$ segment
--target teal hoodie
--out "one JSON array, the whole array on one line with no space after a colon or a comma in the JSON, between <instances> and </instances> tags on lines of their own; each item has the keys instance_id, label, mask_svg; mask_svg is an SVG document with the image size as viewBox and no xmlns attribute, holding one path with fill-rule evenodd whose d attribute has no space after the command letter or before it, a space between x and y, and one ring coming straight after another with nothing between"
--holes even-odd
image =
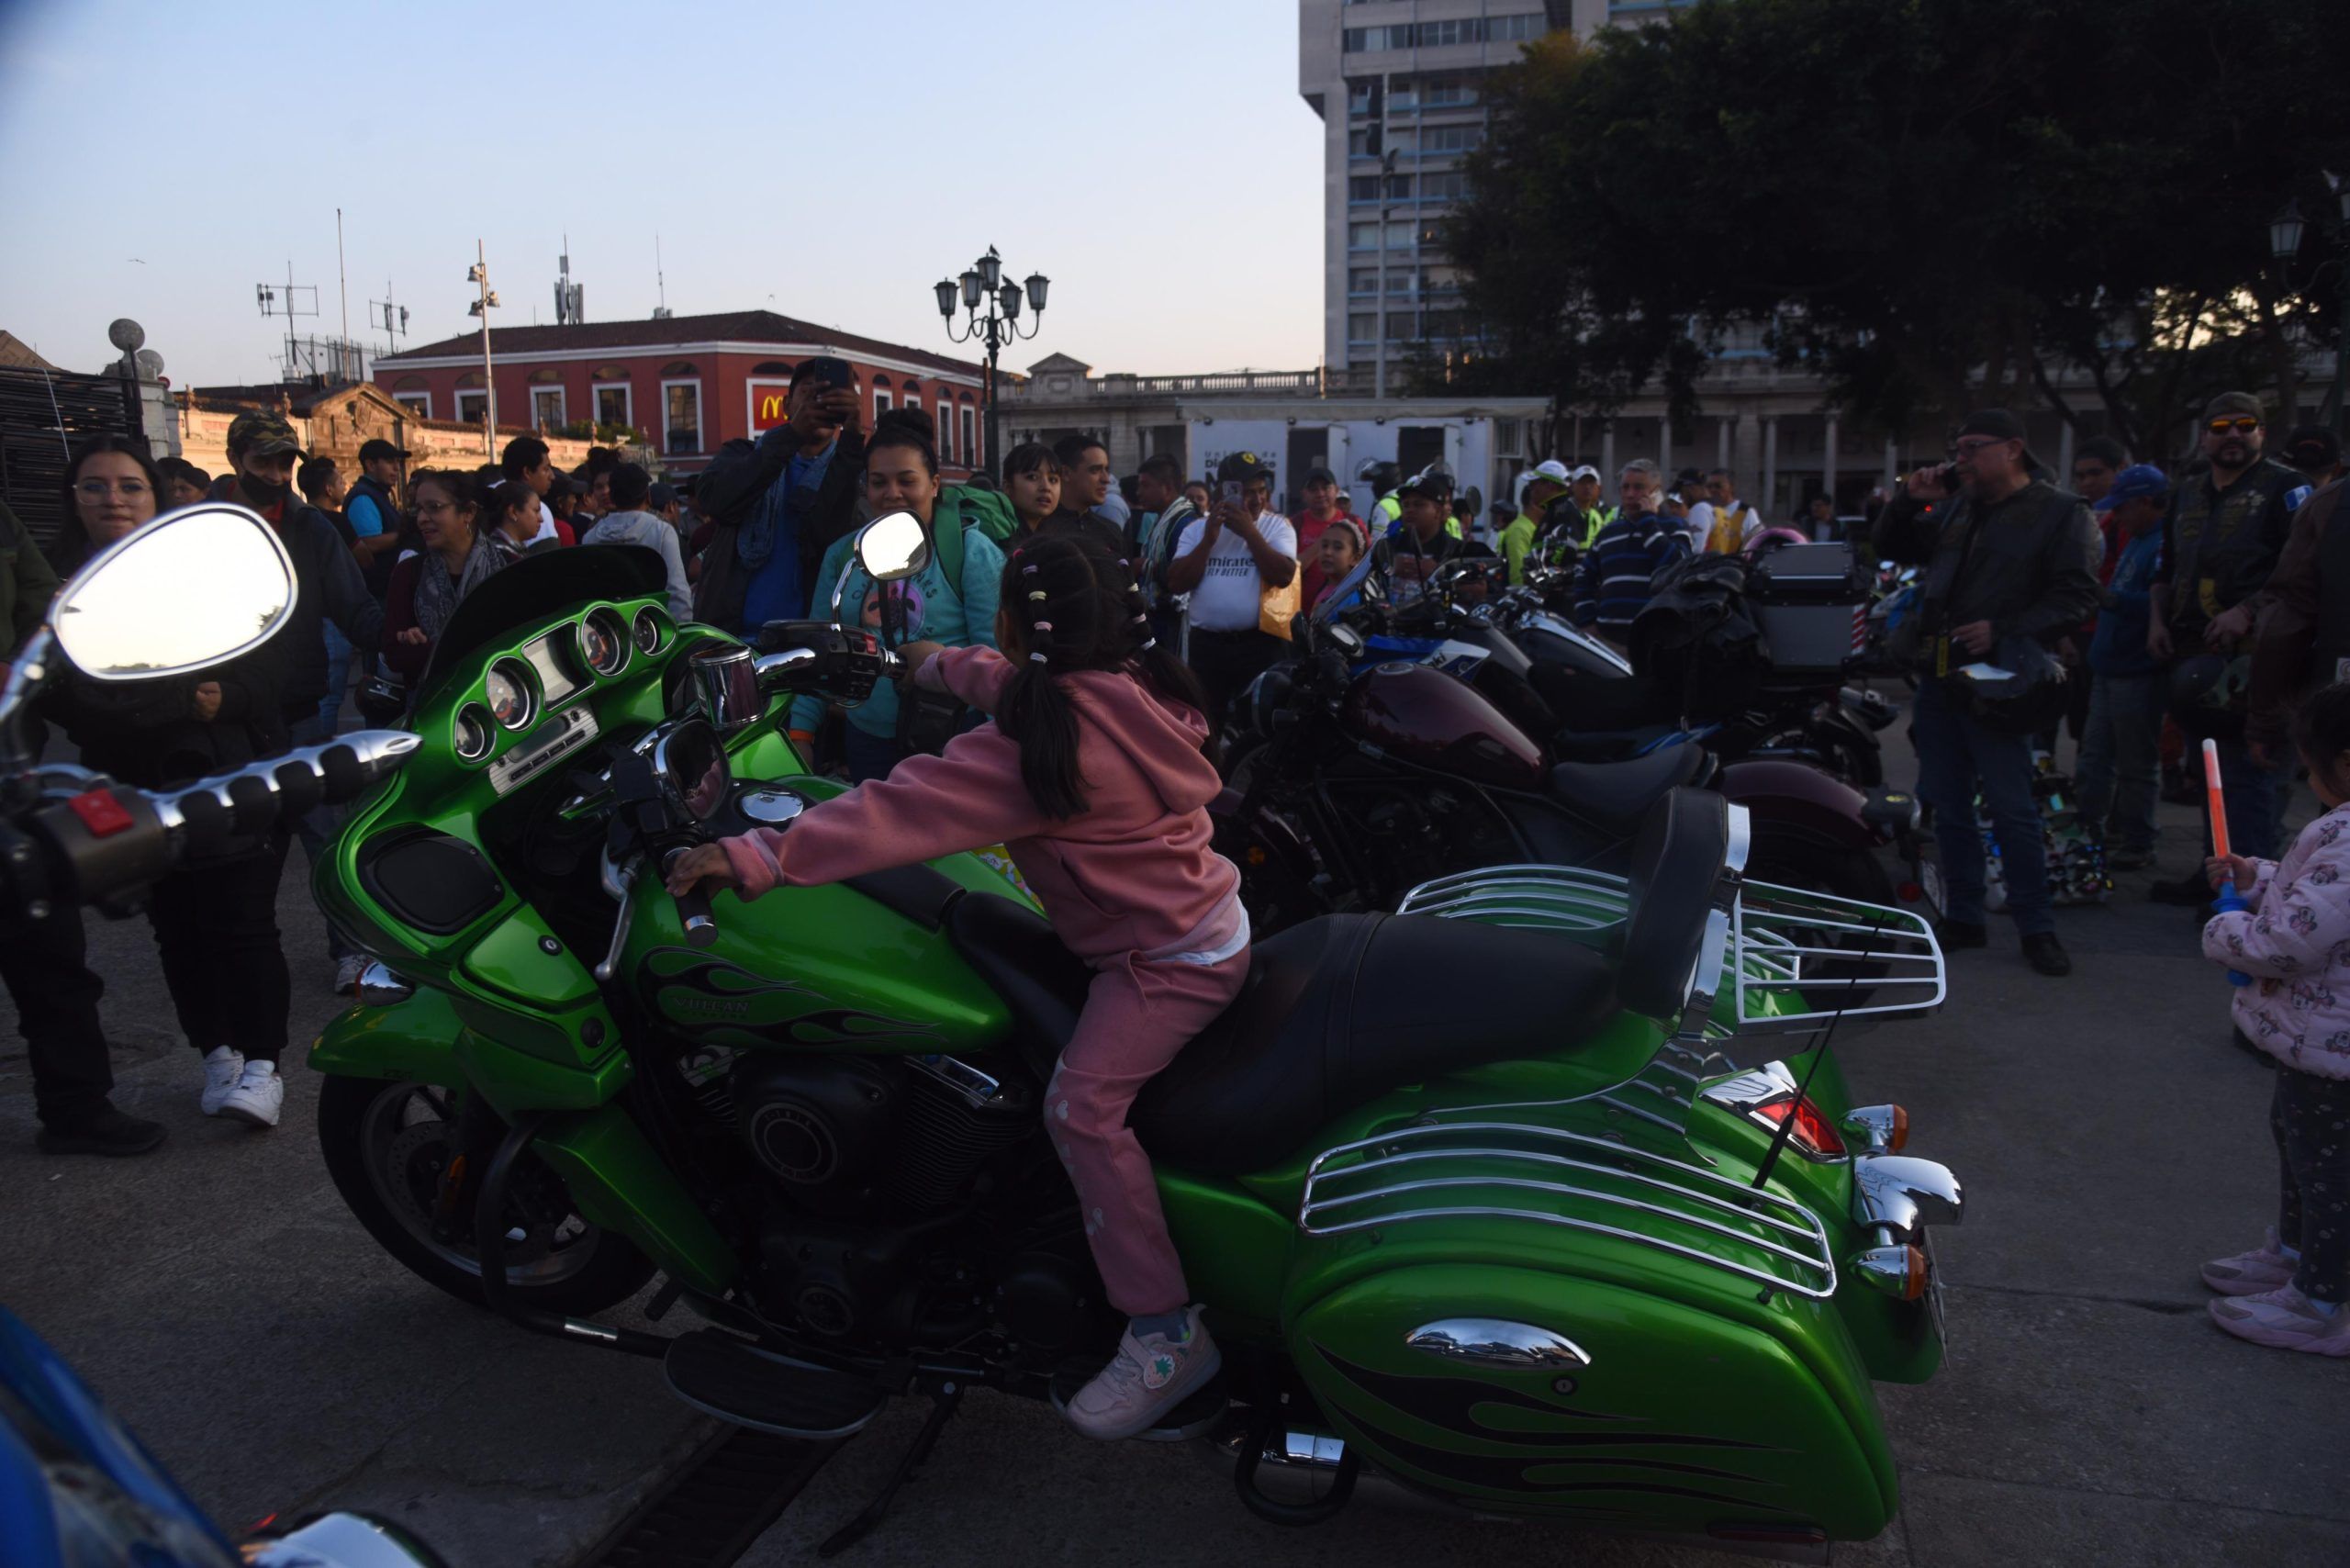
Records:
<instances>
[{"instance_id":1,"label":"teal hoodie","mask_svg":"<svg viewBox=\"0 0 2350 1568\"><path fill-rule=\"evenodd\" d=\"M950 591L936 551L921 573L899 585L905 594L905 642L928 639L950 647L995 646L994 627L1005 556L998 545L974 526L964 529L961 581ZM827 622L833 617L833 588L846 566L849 573L839 601L842 624L856 626L876 586L854 561L854 532L837 540L826 552L815 576L809 615ZM878 680L865 702L845 710L848 722L870 735L890 739L896 734L899 698L894 682ZM822 716L823 700L805 694L794 701L788 724L792 730L813 731ZM952 510L941 506L940 517L954 517Z\"/></svg>"}]
</instances>

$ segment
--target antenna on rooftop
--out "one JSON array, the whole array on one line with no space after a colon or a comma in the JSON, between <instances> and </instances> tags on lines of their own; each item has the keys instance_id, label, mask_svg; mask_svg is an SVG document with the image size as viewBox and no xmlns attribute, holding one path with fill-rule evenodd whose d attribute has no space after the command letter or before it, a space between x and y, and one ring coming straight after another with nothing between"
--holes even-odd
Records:
<instances>
[{"instance_id":1,"label":"antenna on rooftop","mask_svg":"<svg viewBox=\"0 0 2350 1568\"><path fill-rule=\"evenodd\" d=\"M560 325L584 325L584 286L571 282L567 234L564 239L565 251L559 257L559 276L554 286L556 321Z\"/></svg>"},{"instance_id":2,"label":"antenna on rooftop","mask_svg":"<svg viewBox=\"0 0 2350 1568\"><path fill-rule=\"evenodd\" d=\"M668 319L673 314L666 305L666 281L662 263L660 241L657 231L655 237L657 304L652 317L655 319Z\"/></svg>"}]
</instances>

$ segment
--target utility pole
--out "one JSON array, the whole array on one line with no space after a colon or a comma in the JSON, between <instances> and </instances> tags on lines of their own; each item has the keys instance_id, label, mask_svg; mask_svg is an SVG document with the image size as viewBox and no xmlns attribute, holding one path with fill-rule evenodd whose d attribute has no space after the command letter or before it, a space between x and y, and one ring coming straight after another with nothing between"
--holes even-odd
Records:
<instances>
[{"instance_id":1,"label":"utility pole","mask_svg":"<svg viewBox=\"0 0 2350 1568\"><path fill-rule=\"evenodd\" d=\"M338 271L341 303L341 322L342 338L349 342L348 313L347 270L345 261L341 208L336 208L338 244Z\"/></svg>"},{"instance_id":2,"label":"utility pole","mask_svg":"<svg viewBox=\"0 0 2350 1568\"><path fill-rule=\"evenodd\" d=\"M500 305L498 296L488 287L485 249L477 237L477 262L468 270L467 280L476 283L480 292L470 311L481 318L484 391L484 450L487 457L495 459L496 402L488 310Z\"/></svg>"}]
</instances>

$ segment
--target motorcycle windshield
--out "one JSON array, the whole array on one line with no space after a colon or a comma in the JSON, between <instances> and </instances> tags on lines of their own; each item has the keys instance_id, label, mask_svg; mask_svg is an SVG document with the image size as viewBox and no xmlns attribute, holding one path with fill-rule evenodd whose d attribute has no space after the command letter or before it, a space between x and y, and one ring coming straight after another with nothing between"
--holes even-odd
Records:
<instances>
[{"instance_id":1,"label":"motorcycle windshield","mask_svg":"<svg viewBox=\"0 0 2350 1568\"><path fill-rule=\"evenodd\" d=\"M488 577L459 605L434 648L417 694L419 705L429 700L451 670L481 647L509 641L513 629L540 622L575 605L590 600L618 601L661 595L666 585L666 567L657 552L641 546L598 544L552 550L523 557Z\"/></svg>"}]
</instances>

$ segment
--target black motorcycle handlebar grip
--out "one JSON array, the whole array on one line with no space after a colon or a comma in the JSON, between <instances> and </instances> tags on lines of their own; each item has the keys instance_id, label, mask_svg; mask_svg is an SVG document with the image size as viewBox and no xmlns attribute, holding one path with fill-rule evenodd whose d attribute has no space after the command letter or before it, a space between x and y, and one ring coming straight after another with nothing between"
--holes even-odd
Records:
<instances>
[{"instance_id":1,"label":"black motorcycle handlebar grip","mask_svg":"<svg viewBox=\"0 0 2350 1568\"><path fill-rule=\"evenodd\" d=\"M210 793L199 790L179 797L176 807L184 823L184 845L186 852L193 855L202 855L222 846L233 834L233 819L230 811Z\"/></svg>"},{"instance_id":2,"label":"black motorcycle handlebar grip","mask_svg":"<svg viewBox=\"0 0 2350 1568\"><path fill-rule=\"evenodd\" d=\"M322 802L323 790L318 775L308 767L298 761L288 761L273 771L281 804L281 819L289 824L299 820Z\"/></svg>"},{"instance_id":3,"label":"black motorcycle handlebar grip","mask_svg":"<svg viewBox=\"0 0 2350 1568\"><path fill-rule=\"evenodd\" d=\"M280 808L278 796L268 779L248 774L232 778L228 785L236 832L258 836L270 831L278 824Z\"/></svg>"},{"instance_id":4,"label":"black motorcycle handlebar grip","mask_svg":"<svg viewBox=\"0 0 2350 1568\"><path fill-rule=\"evenodd\" d=\"M687 944L693 948L705 948L715 943L718 934L708 893L699 885L691 890L675 898Z\"/></svg>"},{"instance_id":5,"label":"black motorcycle handlebar grip","mask_svg":"<svg viewBox=\"0 0 2350 1568\"><path fill-rule=\"evenodd\" d=\"M316 756L318 773L322 776L324 799L330 803L340 803L354 798L365 790L369 781L364 768L355 750L347 745L332 745Z\"/></svg>"}]
</instances>

